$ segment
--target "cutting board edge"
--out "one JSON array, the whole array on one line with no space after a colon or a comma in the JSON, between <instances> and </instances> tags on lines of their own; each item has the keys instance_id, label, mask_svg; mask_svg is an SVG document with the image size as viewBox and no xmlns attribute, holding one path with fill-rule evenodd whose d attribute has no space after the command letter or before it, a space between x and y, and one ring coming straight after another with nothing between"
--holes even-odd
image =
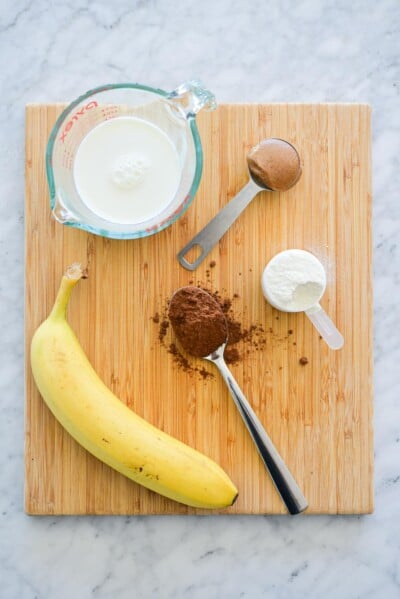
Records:
<instances>
[{"instance_id":1,"label":"cutting board edge","mask_svg":"<svg viewBox=\"0 0 400 599\"><path fill-rule=\"evenodd\" d=\"M83 512L53 513L33 510L27 497L26 480L25 476L25 511L27 515L55 515L114 515L187 515L174 512L164 514L159 512L152 513L134 512L122 512L118 514L107 511L103 513L94 511ZM312 512L307 515L327 514L334 515L344 515L351 514L358 515L371 514L374 510L374 499L373 495L374 483L373 474L371 477L372 501L372 505L364 511L351 512L329 511ZM366 103L328 103L288 103L287 106L322 106L327 105L348 107L349 106L360 106L367 107L371 112L371 106ZM245 512L247 511L231 513L221 512L217 511L212 514L203 514L209 516L214 514L235 515L281 515L274 512L273 513ZM266 103L254 102L246 103L221 103L220 106L265 106ZM25 298L25 308L24 312L25 322L24 326L25 332L25 347L27 347L29 340L26 336L26 297ZM31 103L26 105L27 112L30 110L43 105L39 103ZM66 103L54 103L46 106L59 107L64 107ZM26 350L25 361L26 367L29 367L29 352ZM371 403L373 408L374 390L372 387L370 404ZM267 103L270 106L278 106L285 103ZM24 239L25 251L25 258L27 253L26 235ZM373 417L371 423L371 437L373 441ZM25 281L24 292L26 296L26 281L27 279L25 272L24 279ZM373 356L371 356L372 365L371 370L373 376ZM25 425L26 423L26 396L25 398ZM25 189L27 185L27 178L25 175ZM370 229L370 240L372 240L372 232ZM373 455L373 443L372 444L371 452ZM25 437L25 443L27 443L27 434ZM27 196L25 192L25 201L27 201ZM370 264L370 269L372 272L372 264ZM371 205L372 203L372 193L371 195ZM374 463L372 454L372 464ZM29 466L25 462L25 467ZM204 515L202 514L192 514L195 515ZM26 258L25 260L25 269L26 267ZM27 227L27 222L24 226ZM371 320L373 327L373 320Z\"/></svg>"}]
</instances>

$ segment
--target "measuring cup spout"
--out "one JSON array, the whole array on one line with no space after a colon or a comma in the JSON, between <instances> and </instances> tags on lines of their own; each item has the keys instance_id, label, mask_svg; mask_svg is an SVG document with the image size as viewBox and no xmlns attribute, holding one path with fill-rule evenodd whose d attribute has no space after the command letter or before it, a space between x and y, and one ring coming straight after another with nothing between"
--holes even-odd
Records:
<instances>
[{"instance_id":1,"label":"measuring cup spout","mask_svg":"<svg viewBox=\"0 0 400 599\"><path fill-rule=\"evenodd\" d=\"M185 119L194 118L199 111L204 108L209 111L214 110L217 106L214 94L203 86L201 82L197 80L191 80L184 83L168 94L167 98L172 106L173 105L177 109Z\"/></svg>"},{"instance_id":2,"label":"measuring cup spout","mask_svg":"<svg viewBox=\"0 0 400 599\"><path fill-rule=\"evenodd\" d=\"M72 223L76 224L80 222L77 219L68 209L65 205L58 192L54 199L54 204L52 208L52 213L54 217L58 222L62 224Z\"/></svg>"},{"instance_id":3,"label":"measuring cup spout","mask_svg":"<svg viewBox=\"0 0 400 599\"><path fill-rule=\"evenodd\" d=\"M307 313L306 314L325 341L331 349L337 350L342 348L344 343L344 339L343 337L327 314L319 304L316 304L304 312Z\"/></svg>"}]
</instances>

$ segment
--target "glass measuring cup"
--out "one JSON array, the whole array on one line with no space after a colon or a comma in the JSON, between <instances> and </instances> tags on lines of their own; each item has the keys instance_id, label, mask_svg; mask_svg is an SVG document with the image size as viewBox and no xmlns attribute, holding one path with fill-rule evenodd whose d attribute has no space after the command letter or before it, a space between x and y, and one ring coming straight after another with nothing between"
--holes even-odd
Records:
<instances>
[{"instance_id":1,"label":"glass measuring cup","mask_svg":"<svg viewBox=\"0 0 400 599\"><path fill-rule=\"evenodd\" d=\"M60 223L106 237L121 239L132 239L152 235L171 225L185 212L195 195L200 182L203 163L201 140L196 123L196 115L202 108L213 110L216 106L215 96L197 81L189 81L170 92L139 84L109 84L89 91L78 98L67 107L57 120L50 135L46 151L46 169L50 195L50 204L53 216ZM88 208L78 193L73 174L74 159L80 143L91 130L102 122L122 116L137 117L155 125L165 133L173 144L179 157L181 173L179 186L173 199L161 212L149 219L139 223L130 224L107 221Z\"/></svg>"},{"instance_id":2,"label":"glass measuring cup","mask_svg":"<svg viewBox=\"0 0 400 599\"><path fill-rule=\"evenodd\" d=\"M286 312L304 312L331 349L340 349L344 343L344 338L319 303L326 289L326 274L322 263L312 254L304 250L295 249L283 251L277 254L269 261L262 274L262 288L264 296L271 305L277 309ZM308 267L313 270L315 281L308 281L299 274L300 266ZM281 293L273 289L273 285L281 285ZM291 289L290 276L293 282L293 289Z\"/></svg>"}]
</instances>

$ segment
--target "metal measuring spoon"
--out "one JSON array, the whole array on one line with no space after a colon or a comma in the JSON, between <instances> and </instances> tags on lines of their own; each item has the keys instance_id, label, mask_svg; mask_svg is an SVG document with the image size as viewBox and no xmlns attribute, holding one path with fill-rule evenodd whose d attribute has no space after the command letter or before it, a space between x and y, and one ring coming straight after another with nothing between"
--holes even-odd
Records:
<instances>
[{"instance_id":1,"label":"metal measuring spoon","mask_svg":"<svg viewBox=\"0 0 400 599\"><path fill-rule=\"evenodd\" d=\"M183 287L175 292L171 299L169 306L169 317L175 333L183 348L189 353L207 360L213 362L219 370L246 426L254 442L262 460L290 514L299 514L309 506L296 482L262 425L226 364L224 358L224 352L228 335L228 328L224 313L216 300L207 292L196 287ZM207 356L203 354L209 352Z\"/></svg>"},{"instance_id":2,"label":"metal measuring spoon","mask_svg":"<svg viewBox=\"0 0 400 599\"><path fill-rule=\"evenodd\" d=\"M250 202L261 191L285 191L292 187L299 179L301 175L300 159L296 149L287 141L275 138L271 138L262 141L251 149L247 155L247 162L250 178L248 182L230 202L176 255L180 264L187 269L192 271L197 268ZM201 249L201 253L193 263L189 262L185 257L191 249L196 246Z\"/></svg>"}]
</instances>

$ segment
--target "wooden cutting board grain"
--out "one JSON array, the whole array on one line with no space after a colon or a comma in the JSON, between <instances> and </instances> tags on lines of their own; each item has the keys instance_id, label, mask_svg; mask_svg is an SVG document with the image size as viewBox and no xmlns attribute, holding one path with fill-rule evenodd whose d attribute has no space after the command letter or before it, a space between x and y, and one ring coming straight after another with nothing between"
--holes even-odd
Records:
<instances>
[{"instance_id":1,"label":"wooden cutting board grain","mask_svg":"<svg viewBox=\"0 0 400 599\"><path fill-rule=\"evenodd\" d=\"M200 114L198 121L204 149L204 170L199 192L185 215L167 230L146 239L127 241L108 240L57 224L50 215L44 160L46 141L62 105L29 105L26 110L26 384L25 510L30 514L186 514L207 512L184 507L136 485L89 455L58 425L37 391L30 371L29 350L32 333L51 309L63 270L75 260L89 265L89 277L76 287L69 307L69 320L100 377L128 406L159 427L218 461L239 487L239 500L223 514L281 514L285 511L219 375L210 363L203 366L216 377L207 379L181 371L158 338L159 329L152 319L175 289L192 281L201 282L229 297L238 294L232 308L245 327L260 322L265 330L267 346L245 354L231 369L309 501L308 513L351 514L373 511L372 359L371 160L370 108L366 105L236 104L219 106L215 112ZM284 194L264 192L254 200L194 275L180 267L175 255L247 181L245 153L261 139L272 136L287 139L296 146L302 159L303 176L296 186ZM342 351L330 351L303 314L280 314L264 301L259 283L263 267L274 254L286 248L303 248L317 254L328 271L328 286L322 304L346 338ZM308 357L306 366L299 363L300 357ZM164 342L173 340L170 330Z\"/></svg>"}]
</instances>

